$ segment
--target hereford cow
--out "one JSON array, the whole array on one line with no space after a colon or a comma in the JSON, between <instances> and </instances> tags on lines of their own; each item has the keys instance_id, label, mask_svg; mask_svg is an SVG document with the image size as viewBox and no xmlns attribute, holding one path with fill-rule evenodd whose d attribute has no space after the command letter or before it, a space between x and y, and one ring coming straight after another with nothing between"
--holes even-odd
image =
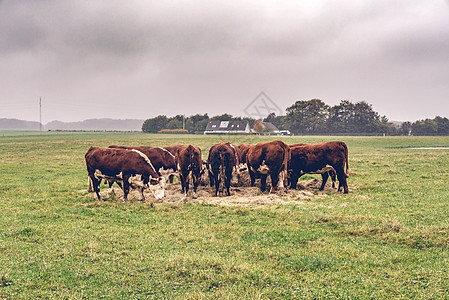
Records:
<instances>
[{"instance_id":1,"label":"hereford cow","mask_svg":"<svg viewBox=\"0 0 449 300\"><path fill-rule=\"evenodd\" d=\"M165 149L160 147L140 146L123 146L111 145L107 148L125 149L130 150L134 149L139 151L143 153L148 157L159 176L161 176L161 170L171 171L171 173L176 172L176 164L175 157L172 153ZM108 181L109 185L109 194L115 194L113 187L114 181Z\"/></svg>"},{"instance_id":2,"label":"hereford cow","mask_svg":"<svg viewBox=\"0 0 449 300\"><path fill-rule=\"evenodd\" d=\"M264 192L266 188L266 179L268 174L270 174L272 184L270 192L274 192L278 184L280 188L284 188L284 181L287 177L287 170L290 157L290 147L281 141L274 141L270 142L262 142L255 145L250 148L247 155L247 164L252 186L254 186L256 177L261 179L261 191Z\"/></svg>"},{"instance_id":3,"label":"hereford cow","mask_svg":"<svg viewBox=\"0 0 449 300\"><path fill-rule=\"evenodd\" d=\"M145 200L143 190L146 188L151 190L156 199L162 199L164 195L165 178L159 176L156 171L151 162L146 155L136 149L130 150L106 148L97 148L91 147L85 155L85 158L88 174L93 186L95 199L102 200L99 187L102 179L118 182L124 191L123 201L126 202L130 187L139 189L141 202Z\"/></svg>"},{"instance_id":4,"label":"hereford cow","mask_svg":"<svg viewBox=\"0 0 449 300\"><path fill-rule=\"evenodd\" d=\"M207 166L209 177L211 187L215 185L215 196L219 195L220 185L224 185L226 189L226 195L230 197L230 187L231 181L233 174L234 168L238 173L239 157L238 151L235 146L230 143L221 143L213 145L210 149L207 161Z\"/></svg>"},{"instance_id":5,"label":"hereford cow","mask_svg":"<svg viewBox=\"0 0 449 300\"><path fill-rule=\"evenodd\" d=\"M339 141L332 141L334 142L329 142L314 144L308 144L291 147L290 175L291 177L291 188L296 188L297 180L304 174L318 171L330 166L334 169L339 183L338 191L340 191L343 187L344 193L348 193L347 177L348 163L348 149L346 143ZM323 181L320 190L322 190L327 180L327 176L323 176Z\"/></svg>"},{"instance_id":6,"label":"hereford cow","mask_svg":"<svg viewBox=\"0 0 449 300\"><path fill-rule=\"evenodd\" d=\"M319 190L323 190L326 183L329 177L331 178L332 182L332 188L335 188L336 177L336 173L334 168L328 165L327 166L320 170L313 171L309 172L302 172L301 176L305 174L320 174L322 177L322 184ZM290 187L292 186L291 181L291 170L289 167L288 178L288 184ZM308 144L302 143L296 143L298 144L293 144L289 145L290 149L297 146L303 146ZM293 188L296 188L296 183L295 183Z\"/></svg>"},{"instance_id":7,"label":"hereford cow","mask_svg":"<svg viewBox=\"0 0 449 300\"><path fill-rule=\"evenodd\" d=\"M205 170L202 167L203 163L201 155L201 150L199 147L189 145L176 148L175 156L177 160L177 165L182 187L182 192L187 196L189 188L189 179L191 176L193 183L193 199L196 195L197 188L201 180L201 177Z\"/></svg>"}]
</instances>

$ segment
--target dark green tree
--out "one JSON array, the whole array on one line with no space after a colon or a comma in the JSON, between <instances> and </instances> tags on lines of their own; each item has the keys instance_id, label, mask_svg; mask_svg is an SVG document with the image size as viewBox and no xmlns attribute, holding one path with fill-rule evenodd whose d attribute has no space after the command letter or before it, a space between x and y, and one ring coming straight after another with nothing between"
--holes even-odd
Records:
<instances>
[{"instance_id":1,"label":"dark green tree","mask_svg":"<svg viewBox=\"0 0 449 300\"><path fill-rule=\"evenodd\" d=\"M373 110L372 105L364 101L360 101L354 105L354 109L353 118L351 123L355 133L382 133L381 122L379 114Z\"/></svg>"},{"instance_id":2,"label":"dark green tree","mask_svg":"<svg viewBox=\"0 0 449 300\"><path fill-rule=\"evenodd\" d=\"M407 136L411 134L412 132L412 123L407 121L408 122L403 122L401 125L400 134L403 135Z\"/></svg>"},{"instance_id":3,"label":"dark green tree","mask_svg":"<svg viewBox=\"0 0 449 300\"><path fill-rule=\"evenodd\" d=\"M173 118L169 120L165 128L163 129L181 129L183 128L183 124L182 119L180 120L177 118Z\"/></svg>"},{"instance_id":4,"label":"dark green tree","mask_svg":"<svg viewBox=\"0 0 449 300\"><path fill-rule=\"evenodd\" d=\"M297 101L291 106L287 108L287 114L285 118L285 125L291 132L296 133L321 133L325 131L327 121L329 114L329 106L322 101L318 99L314 99L306 101Z\"/></svg>"},{"instance_id":5,"label":"dark green tree","mask_svg":"<svg viewBox=\"0 0 449 300\"><path fill-rule=\"evenodd\" d=\"M145 120L142 126L142 130L143 132L152 133L156 133L161 130L165 128L168 122L168 118L164 115L159 115L157 117Z\"/></svg>"},{"instance_id":6,"label":"dark green tree","mask_svg":"<svg viewBox=\"0 0 449 300\"><path fill-rule=\"evenodd\" d=\"M437 134L440 135L448 135L449 133L449 121L447 118L438 116L433 120L437 123Z\"/></svg>"},{"instance_id":7,"label":"dark green tree","mask_svg":"<svg viewBox=\"0 0 449 300\"><path fill-rule=\"evenodd\" d=\"M347 100L342 100L339 104L334 106L330 108L329 113L329 117L327 127L329 133L348 133L354 130L350 128L351 120L353 119L354 111L354 104Z\"/></svg>"},{"instance_id":8,"label":"dark green tree","mask_svg":"<svg viewBox=\"0 0 449 300\"><path fill-rule=\"evenodd\" d=\"M436 121L432 119L426 119L424 120L419 120L413 123L412 126L412 131L413 135L436 135L438 131L438 125Z\"/></svg>"},{"instance_id":9,"label":"dark green tree","mask_svg":"<svg viewBox=\"0 0 449 300\"><path fill-rule=\"evenodd\" d=\"M236 119L230 114L225 113L225 114L214 116L210 118L210 121L230 121Z\"/></svg>"},{"instance_id":10,"label":"dark green tree","mask_svg":"<svg viewBox=\"0 0 449 300\"><path fill-rule=\"evenodd\" d=\"M197 114L186 118L185 123L185 129L186 129L191 133L197 133L204 132L205 129L209 120L209 118L208 114L200 115L201 114Z\"/></svg>"}]
</instances>

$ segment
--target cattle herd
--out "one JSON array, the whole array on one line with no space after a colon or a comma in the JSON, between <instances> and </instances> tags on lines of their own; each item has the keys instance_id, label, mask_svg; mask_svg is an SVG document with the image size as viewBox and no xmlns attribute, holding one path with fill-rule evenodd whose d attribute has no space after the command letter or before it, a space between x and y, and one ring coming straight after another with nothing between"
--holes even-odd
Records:
<instances>
[{"instance_id":1,"label":"cattle herd","mask_svg":"<svg viewBox=\"0 0 449 300\"><path fill-rule=\"evenodd\" d=\"M340 141L327 142L314 144L298 144L288 145L281 141L260 142L254 145L248 144L234 145L228 142L215 144L210 148L207 160L203 162L200 148L192 145L177 145L162 147L141 146L137 147L111 145L107 148L101 148L91 147L85 155L85 159L88 173L88 190L94 193L94 198L101 201L100 184L103 180L109 184L109 193L114 193L113 184L117 183L123 191L123 201L126 202L130 188L139 189L140 200L145 201L143 189L150 189L156 199L164 198L164 190L168 180L171 184L175 175L181 182L181 192L187 196L191 182L193 186L193 197L196 197L197 189L203 179L203 175L208 177L210 186L215 188L214 195L218 196L220 192L229 197L232 176L240 177L240 172L247 170L250 177L250 185L255 187L256 179L260 179L260 188L263 193L267 188L267 177L270 176L271 181L270 194L277 189L296 188L298 180L301 176L308 173L321 174L322 178L321 191L330 176L334 188L335 176L339 181L338 190L348 194L347 176L348 166L348 149L345 143Z\"/></svg>"}]
</instances>

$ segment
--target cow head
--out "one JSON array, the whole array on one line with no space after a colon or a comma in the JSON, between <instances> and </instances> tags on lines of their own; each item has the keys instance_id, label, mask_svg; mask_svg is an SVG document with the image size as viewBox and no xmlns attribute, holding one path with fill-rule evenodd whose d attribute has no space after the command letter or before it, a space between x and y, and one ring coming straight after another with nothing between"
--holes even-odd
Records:
<instances>
[{"instance_id":1,"label":"cow head","mask_svg":"<svg viewBox=\"0 0 449 300\"><path fill-rule=\"evenodd\" d=\"M268 166L265 164L265 160L263 160L262 163L257 170L257 172L261 173L262 174L268 174L270 170Z\"/></svg>"},{"instance_id":2,"label":"cow head","mask_svg":"<svg viewBox=\"0 0 449 300\"><path fill-rule=\"evenodd\" d=\"M149 184L149 188L152 193L157 200L161 199L164 197L165 189L165 185L166 181L164 177L160 177L156 178L150 178Z\"/></svg>"}]
</instances>

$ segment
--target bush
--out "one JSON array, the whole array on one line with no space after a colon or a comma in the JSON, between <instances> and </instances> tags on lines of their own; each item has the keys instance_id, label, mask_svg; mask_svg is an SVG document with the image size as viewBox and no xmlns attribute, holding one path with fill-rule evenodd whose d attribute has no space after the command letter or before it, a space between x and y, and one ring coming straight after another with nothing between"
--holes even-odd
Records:
<instances>
[{"instance_id":1,"label":"bush","mask_svg":"<svg viewBox=\"0 0 449 300\"><path fill-rule=\"evenodd\" d=\"M161 130L160 130L156 133L165 134L188 134L188 130L184 129L163 129Z\"/></svg>"}]
</instances>

